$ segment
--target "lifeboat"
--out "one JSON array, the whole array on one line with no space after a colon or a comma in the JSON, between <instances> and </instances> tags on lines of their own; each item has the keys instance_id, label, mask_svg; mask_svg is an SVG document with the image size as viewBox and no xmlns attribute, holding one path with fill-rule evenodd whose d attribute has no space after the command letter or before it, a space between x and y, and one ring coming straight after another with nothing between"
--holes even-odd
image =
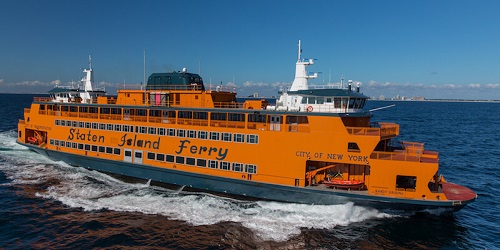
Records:
<instances>
[{"instance_id":1,"label":"lifeboat","mask_svg":"<svg viewBox=\"0 0 500 250\"><path fill-rule=\"evenodd\" d=\"M29 137L28 136L27 141L32 144L37 144L38 142L37 138L33 137Z\"/></svg>"},{"instance_id":2,"label":"lifeboat","mask_svg":"<svg viewBox=\"0 0 500 250\"><path fill-rule=\"evenodd\" d=\"M360 189L364 186L364 182L363 181L351 180L336 179L332 179L330 180L326 180L322 183L329 187L333 188L344 189Z\"/></svg>"}]
</instances>

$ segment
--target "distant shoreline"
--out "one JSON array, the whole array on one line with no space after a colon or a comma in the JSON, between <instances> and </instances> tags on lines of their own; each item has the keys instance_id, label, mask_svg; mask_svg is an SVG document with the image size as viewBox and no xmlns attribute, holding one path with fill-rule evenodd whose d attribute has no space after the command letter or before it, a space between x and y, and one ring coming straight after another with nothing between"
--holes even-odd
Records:
<instances>
[{"instance_id":1,"label":"distant shoreline","mask_svg":"<svg viewBox=\"0 0 500 250\"><path fill-rule=\"evenodd\" d=\"M459 99L434 99L416 100L384 100L372 99L368 99L371 101L385 101L404 102L485 102L500 103L500 100L477 100Z\"/></svg>"}]
</instances>

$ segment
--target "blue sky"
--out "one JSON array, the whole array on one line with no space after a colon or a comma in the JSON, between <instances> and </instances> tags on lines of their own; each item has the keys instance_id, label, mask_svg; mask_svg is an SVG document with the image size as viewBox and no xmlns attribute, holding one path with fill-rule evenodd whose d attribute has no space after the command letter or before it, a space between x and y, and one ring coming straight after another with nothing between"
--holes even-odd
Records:
<instances>
[{"instance_id":1,"label":"blue sky","mask_svg":"<svg viewBox=\"0 0 500 250\"><path fill-rule=\"evenodd\" d=\"M320 84L338 82L341 76L361 83L362 92L369 96L422 96L431 98L500 99L500 1L421 0L417 1L395 0L364 1L358 0L346 1L245 1L216 0L212 1L40 1L4 0L0 3L0 92L43 92L58 82L62 84L79 80L83 75L81 68L88 66L87 55L92 54L96 80L109 89L123 83L138 83L143 81L143 50L147 51L146 68L147 74L188 68L190 72L200 73L206 83L236 86L240 95L248 95L257 91L262 95L275 95L280 86L291 85L294 73L298 39L302 40L304 57L318 59L315 65L308 68L309 72L323 72L311 83Z\"/></svg>"}]
</instances>

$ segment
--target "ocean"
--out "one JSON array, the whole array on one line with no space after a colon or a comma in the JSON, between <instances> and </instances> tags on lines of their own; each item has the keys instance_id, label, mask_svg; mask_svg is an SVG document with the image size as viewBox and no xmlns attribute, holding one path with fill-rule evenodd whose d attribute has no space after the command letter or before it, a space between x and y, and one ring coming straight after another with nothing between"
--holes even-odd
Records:
<instances>
[{"instance_id":1,"label":"ocean","mask_svg":"<svg viewBox=\"0 0 500 250\"><path fill-rule=\"evenodd\" d=\"M23 108L28 108L34 95L0 94L0 245L0 249L89 249L93 248L124 249L134 248L149 249L496 249L500 248L500 200L499 196L500 164L500 103L466 102L368 101L367 109L396 104L392 107L375 111L373 121L386 121L400 123L400 140L425 142L426 149L440 151L440 171L448 181L468 186L478 194L478 199L455 214L435 209L418 213L389 210L385 211L355 206L350 204L327 206L292 204L264 201L243 201L201 193L192 193L153 186L148 183L129 183L95 171L72 167L63 162L53 162L15 143L17 123L23 116Z\"/></svg>"}]
</instances>

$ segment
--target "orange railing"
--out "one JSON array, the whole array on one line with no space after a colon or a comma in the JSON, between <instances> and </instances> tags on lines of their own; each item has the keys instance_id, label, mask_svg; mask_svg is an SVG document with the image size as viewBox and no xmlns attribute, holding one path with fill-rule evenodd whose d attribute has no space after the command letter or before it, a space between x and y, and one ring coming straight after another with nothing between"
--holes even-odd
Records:
<instances>
[{"instance_id":1,"label":"orange railing","mask_svg":"<svg viewBox=\"0 0 500 250\"><path fill-rule=\"evenodd\" d=\"M371 127L346 127L347 130L349 134L353 135L362 136L379 136L383 138L394 137L398 135L399 135L399 125L394 123L379 122L378 124L379 128Z\"/></svg>"},{"instance_id":2,"label":"orange railing","mask_svg":"<svg viewBox=\"0 0 500 250\"><path fill-rule=\"evenodd\" d=\"M403 148L402 150L394 150L394 152L388 152L376 151L371 154L370 158L375 159L387 160L404 161L422 162L431 163L437 163L439 158L437 152L424 150L424 143L416 142L402 142Z\"/></svg>"}]
</instances>

